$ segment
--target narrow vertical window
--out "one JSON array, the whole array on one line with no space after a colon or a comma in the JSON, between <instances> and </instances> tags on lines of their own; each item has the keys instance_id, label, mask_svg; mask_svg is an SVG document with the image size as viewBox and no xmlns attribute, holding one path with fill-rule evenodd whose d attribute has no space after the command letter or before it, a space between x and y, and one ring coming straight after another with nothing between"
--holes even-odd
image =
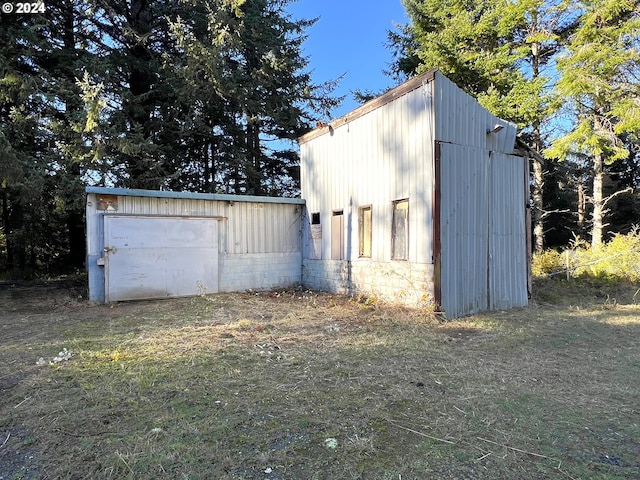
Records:
<instances>
[{"instance_id":1,"label":"narrow vertical window","mask_svg":"<svg viewBox=\"0 0 640 480\"><path fill-rule=\"evenodd\" d=\"M408 230L409 222L409 204L408 199L393 201L392 230L392 250L391 254L393 260L408 260L409 246L409 234Z\"/></svg>"},{"instance_id":2,"label":"narrow vertical window","mask_svg":"<svg viewBox=\"0 0 640 480\"><path fill-rule=\"evenodd\" d=\"M359 207L359 257L371 257L372 222L372 213L371 206Z\"/></svg>"},{"instance_id":3,"label":"narrow vertical window","mask_svg":"<svg viewBox=\"0 0 640 480\"><path fill-rule=\"evenodd\" d=\"M344 257L344 229L343 210L332 212L331 229L331 260L342 260Z\"/></svg>"},{"instance_id":4,"label":"narrow vertical window","mask_svg":"<svg viewBox=\"0 0 640 480\"><path fill-rule=\"evenodd\" d=\"M309 253L309 259L321 259L322 257L321 250L322 252L322 227L320 219L320 212L312 212L311 215L310 236Z\"/></svg>"}]
</instances>

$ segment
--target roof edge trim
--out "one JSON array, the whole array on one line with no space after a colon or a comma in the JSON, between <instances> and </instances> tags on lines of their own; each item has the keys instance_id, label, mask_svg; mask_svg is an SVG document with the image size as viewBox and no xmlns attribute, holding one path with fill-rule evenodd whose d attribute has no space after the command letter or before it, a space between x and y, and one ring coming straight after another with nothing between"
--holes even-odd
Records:
<instances>
[{"instance_id":1,"label":"roof edge trim","mask_svg":"<svg viewBox=\"0 0 640 480\"><path fill-rule=\"evenodd\" d=\"M343 116L333 120L327 124L313 130L299 137L298 141L299 145L308 142L329 132L334 129L344 125L361 117L405 95L418 88L426 82L430 82L434 80L438 68L434 68L412 78L378 97L369 101Z\"/></svg>"},{"instance_id":2,"label":"roof edge trim","mask_svg":"<svg viewBox=\"0 0 640 480\"><path fill-rule=\"evenodd\" d=\"M263 196L220 194L199 193L191 192L159 191L155 190L117 188L87 186L84 191L88 194L95 194L144 197L165 198L206 200L236 202L269 203L292 204L304 205L306 203L304 199L298 198L271 197Z\"/></svg>"}]
</instances>

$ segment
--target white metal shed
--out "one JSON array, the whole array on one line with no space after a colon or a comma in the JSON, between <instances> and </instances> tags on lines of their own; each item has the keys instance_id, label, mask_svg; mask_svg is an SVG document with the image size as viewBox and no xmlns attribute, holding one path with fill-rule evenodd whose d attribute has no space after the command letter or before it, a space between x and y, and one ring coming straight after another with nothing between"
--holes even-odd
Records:
<instances>
[{"instance_id":1,"label":"white metal shed","mask_svg":"<svg viewBox=\"0 0 640 480\"><path fill-rule=\"evenodd\" d=\"M87 231L87 264L90 300L111 302L125 300L187 296L207 293L288 287L301 284L301 217L305 201L297 199L190 193L87 187L86 219Z\"/></svg>"},{"instance_id":2,"label":"white metal shed","mask_svg":"<svg viewBox=\"0 0 640 480\"><path fill-rule=\"evenodd\" d=\"M88 187L86 212L89 289L91 301L112 301L284 287L300 284L313 289L372 295L413 304L434 303L450 318L487 310L525 306L528 302L528 159L515 149L517 127L492 115L435 69L416 77L350 113L300 138L302 199L203 194Z\"/></svg>"},{"instance_id":3,"label":"white metal shed","mask_svg":"<svg viewBox=\"0 0 640 480\"><path fill-rule=\"evenodd\" d=\"M436 303L449 318L486 310L525 306L528 302L528 255L527 250L528 160L515 150L517 127L492 115L436 69L416 77L339 119L310 132L299 139L301 154L301 191L306 203L302 281L308 287L338 292L361 293L414 303Z\"/></svg>"}]
</instances>

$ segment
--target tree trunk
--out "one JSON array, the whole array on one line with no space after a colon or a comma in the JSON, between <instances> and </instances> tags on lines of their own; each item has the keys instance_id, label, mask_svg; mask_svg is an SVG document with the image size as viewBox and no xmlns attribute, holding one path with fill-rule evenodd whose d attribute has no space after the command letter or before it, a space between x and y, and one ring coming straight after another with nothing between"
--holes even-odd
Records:
<instances>
[{"instance_id":1,"label":"tree trunk","mask_svg":"<svg viewBox=\"0 0 640 480\"><path fill-rule=\"evenodd\" d=\"M605 212L603 198L603 179L604 175L603 170L603 163L604 163L602 154L595 154L594 159L593 198L593 220L591 236L591 243L592 249L597 250L602 246L603 238L603 221Z\"/></svg>"},{"instance_id":2,"label":"tree trunk","mask_svg":"<svg viewBox=\"0 0 640 480\"><path fill-rule=\"evenodd\" d=\"M578 231L578 235L582 237L584 233L585 220L586 204L586 199L584 187L584 178L582 173L579 173L578 177L577 192L578 197L577 202L577 210L578 218L577 223Z\"/></svg>"},{"instance_id":3,"label":"tree trunk","mask_svg":"<svg viewBox=\"0 0 640 480\"><path fill-rule=\"evenodd\" d=\"M123 107L127 117L130 121L129 133L131 141L139 143L140 151L128 155L128 173L127 188L160 189L163 179L157 172L153 171L153 159L147 153L146 144L152 133L151 121L153 105L149 97L155 82L152 63L153 57L144 39L151 35L151 12L149 3L144 0L131 0L130 7L126 28L130 30L130 38L126 37L128 57L127 59L128 79L130 98ZM142 140L136 138L137 133L141 134Z\"/></svg>"},{"instance_id":4,"label":"tree trunk","mask_svg":"<svg viewBox=\"0 0 640 480\"><path fill-rule=\"evenodd\" d=\"M532 200L533 198L534 250L537 253L541 253L544 248L544 204L543 200L544 182L544 178L543 165L535 159L533 161L533 181ZM541 138L538 124L534 129L534 146L537 152L541 153Z\"/></svg>"},{"instance_id":5,"label":"tree trunk","mask_svg":"<svg viewBox=\"0 0 640 480\"><path fill-rule=\"evenodd\" d=\"M75 269L81 269L84 265L86 252L85 248L84 211L78 204L76 194L83 195L82 169L78 160L70 159L70 163L67 168L70 175L68 179L70 184L66 200L67 205L71 205L67 211L66 218L68 237L68 267ZM65 4L64 17L64 49L75 57L76 53L76 36L74 16L74 4L72 0ZM71 119L75 113L81 111L83 107L79 99L72 95L66 101L66 108ZM76 81L73 69L69 68L64 71L69 84L73 85Z\"/></svg>"},{"instance_id":6,"label":"tree trunk","mask_svg":"<svg viewBox=\"0 0 640 480\"><path fill-rule=\"evenodd\" d=\"M74 208L74 211L69 212L67 216L67 224L69 243L68 267L76 270L84 268L85 262L86 251L85 238L84 217L81 212L77 211Z\"/></svg>"},{"instance_id":7,"label":"tree trunk","mask_svg":"<svg viewBox=\"0 0 640 480\"><path fill-rule=\"evenodd\" d=\"M7 188L2 188L2 206L3 232L5 236L6 248L6 268L9 270L13 268L14 261L13 248L12 242L9 236L9 233L11 229L8 202Z\"/></svg>"},{"instance_id":8,"label":"tree trunk","mask_svg":"<svg viewBox=\"0 0 640 480\"><path fill-rule=\"evenodd\" d=\"M248 119L246 129L246 164L247 184L246 193L254 195L262 195L262 171L260 163L261 158L260 151L260 128L257 120Z\"/></svg>"},{"instance_id":9,"label":"tree trunk","mask_svg":"<svg viewBox=\"0 0 640 480\"><path fill-rule=\"evenodd\" d=\"M544 202L543 198L544 184L544 176L543 165L535 159L533 161L533 188L532 192L533 208L533 214L534 252L541 253L544 249ZM532 62L532 70L533 78L536 79L540 76L540 51L538 43L534 42L531 46ZM542 140L540 130L540 121L535 121L533 127L533 141L536 152L540 154L542 151ZM535 31L538 29L538 18L537 11L533 11L532 25Z\"/></svg>"},{"instance_id":10,"label":"tree trunk","mask_svg":"<svg viewBox=\"0 0 640 480\"><path fill-rule=\"evenodd\" d=\"M203 141L201 153L202 154L203 168L202 191L208 193L213 193L212 186L211 172L210 143L205 141Z\"/></svg>"}]
</instances>

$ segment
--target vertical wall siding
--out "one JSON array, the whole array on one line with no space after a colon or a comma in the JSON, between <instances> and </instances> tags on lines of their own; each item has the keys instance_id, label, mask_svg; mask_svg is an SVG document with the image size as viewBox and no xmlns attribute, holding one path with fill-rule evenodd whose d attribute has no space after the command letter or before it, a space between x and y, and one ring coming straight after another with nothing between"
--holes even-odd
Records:
<instances>
[{"instance_id":1,"label":"vertical wall siding","mask_svg":"<svg viewBox=\"0 0 640 480\"><path fill-rule=\"evenodd\" d=\"M372 205L372 261L390 262L391 250L391 223L392 201L405 198L410 199L410 262L433 263L432 222L433 172L432 83L426 83L415 90L357 119L334 126L331 132L301 144L301 187L309 212L320 212L323 231L322 259L330 258L330 218L333 210L343 209L345 217L345 237L348 250L346 259L358 261L358 206Z\"/></svg>"},{"instance_id":2,"label":"vertical wall siding","mask_svg":"<svg viewBox=\"0 0 640 480\"><path fill-rule=\"evenodd\" d=\"M488 212L486 199L488 186L488 161L478 157L478 149L447 144L442 144L440 149L441 155L441 249L441 306L446 315L451 318L473 313L486 309L488 305L487 277L489 249L488 238Z\"/></svg>"},{"instance_id":3,"label":"vertical wall siding","mask_svg":"<svg viewBox=\"0 0 640 480\"><path fill-rule=\"evenodd\" d=\"M508 308L527 304L526 243L525 212L524 159L509 155L513 150L518 127L491 114L442 74L435 72L435 124L436 140L441 144L441 206L441 285L442 307L450 318L488 309ZM503 127L499 132L490 132L497 123Z\"/></svg>"},{"instance_id":4,"label":"vertical wall siding","mask_svg":"<svg viewBox=\"0 0 640 480\"><path fill-rule=\"evenodd\" d=\"M448 317L455 317L470 314L489 309L503 309L527 305L527 284L525 210L526 193L523 181L526 161L521 157L502 154L469 147L441 144L441 228L442 248L441 277L442 307Z\"/></svg>"},{"instance_id":5,"label":"vertical wall siding","mask_svg":"<svg viewBox=\"0 0 640 480\"><path fill-rule=\"evenodd\" d=\"M492 176L489 191L491 218L490 273L490 309L505 309L518 306L524 306L528 304L526 239L525 216L525 204L528 200L523 181L517 179L523 179L528 166L525 158L495 153L491 157Z\"/></svg>"},{"instance_id":6,"label":"vertical wall siding","mask_svg":"<svg viewBox=\"0 0 640 480\"><path fill-rule=\"evenodd\" d=\"M525 227L521 217L524 213L523 159L512 156L517 127L492 115L437 70L432 78L410 82L399 97L350 121L348 116L333 123L327 133L318 132L303 139L301 146L301 177L302 191L309 212L320 212L323 232L321 254L323 260L316 260L304 254L303 283L306 270L316 287L328 284L339 289L351 282L350 290L383 288L399 291L407 288L408 282L388 283L385 267L397 268L402 262L391 262L391 205L394 200L409 198L409 262L404 262L409 268L431 266L414 275L412 282L419 281L426 271L433 273L424 287L439 295L447 316L455 317L490 308L527 305L526 272L522 274L521 262L526 262L526 250L522 243ZM353 264L330 263L331 214L336 208L344 211L348 251L345 258ZM358 259L358 206L372 205L372 259ZM435 178L434 164L436 142L442 152L439 158L440 178ZM438 215L438 252L434 252L434 207ZM434 205L434 186L439 182L438 204ZM434 268L434 253L439 254L439 261ZM308 218L304 224L308 244ZM491 131L497 125L502 126L498 132ZM371 276L376 280L367 285Z\"/></svg>"},{"instance_id":7,"label":"vertical wall siding","mask_svg":"<svg viewBox=\"0 0 640 480\"><path fill-rule=\"evenodd\" d=\"M129 194L119 194L104 188L103 194L117 195L117 215L189 217L216 217L218 221L218 291L239 291L251 288L262 289L291 286L300 283L302 259L301 220L304 204L298 203L264 201L247 201L241 197L228 196L225 200L214 199L188 198L198 194L185 194L185 198L168 197L150 195L148 191L141 191L143 195ZM103 216L110 214L98 209L98 194L89 192L86 205L87 237L87 263L90 299L96 301L105 301L105 268L98 263L104 255Z\"/></svg>"},{"instance_id":8,"label":"vertical wall siding","mask_svg":"<svg viewBox=\"0 0 640 480\"><path fill-rule=\"evenodd\" d=\"M441 73L436 72L435 79L435 116L436 120L435 131L436 140L445 143L474 147L508 154L513 153L517 131L517 125L505 121L493 115L485 109L472 97L468 95ZM486 133L497 124L503 125L503 129L495 133Z\"/></svg>"},{"instance_id":9,"label":"vertical wall siding","mask_svg":"<svg viewBox=\"0 0 640 480\"><path fill-rule=\"evenodd\" d=\"M301 225L300 220L302 205L237 201L233 202L186 198L163 198L132 196L118 196L118 214L183 216L208 216L223 217L220 224L220 253L238 254L247 253L268 253L301 251L301 242L300 235Z\"/></svg>"}]
</instances>

